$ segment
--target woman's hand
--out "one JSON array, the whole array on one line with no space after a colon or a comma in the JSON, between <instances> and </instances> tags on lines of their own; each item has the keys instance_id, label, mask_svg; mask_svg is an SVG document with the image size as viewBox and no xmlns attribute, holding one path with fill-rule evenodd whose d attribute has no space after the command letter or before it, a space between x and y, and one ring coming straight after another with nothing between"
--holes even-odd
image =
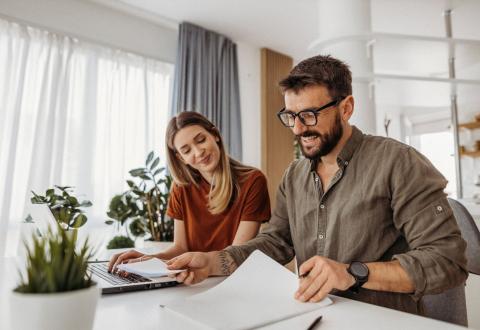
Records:
<instances>
[{"instance_id":1,"label":"woman's hand","mask_svg":"<svg viewBox=\"0 0 480 330\"><path fill-rule=\"evenodd\" d=\"M120 253L113 255L108 265L108 272L113 273L111 272L115 273L116 269L119 264L127 263L131 263L143 261L147 260L152 258L154 256L149 256L141 253L135 250L131 250L126 252Z\"/></svg>"}]
</instances>

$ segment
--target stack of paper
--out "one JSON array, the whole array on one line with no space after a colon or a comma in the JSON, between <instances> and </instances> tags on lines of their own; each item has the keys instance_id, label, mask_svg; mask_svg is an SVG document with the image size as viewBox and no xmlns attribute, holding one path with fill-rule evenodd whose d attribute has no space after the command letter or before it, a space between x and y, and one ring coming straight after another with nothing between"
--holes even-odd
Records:
<instances>
[{"instance_id":1,"label":"stack of paper","mask_svg":"<svg viewBox=\"0 0 480 330\"><path fill-rule=\"evenodd\" d=\"M166 264L161 260L157 258L152 258L145 261L133 263L121 264L117 266L118 269L127 272L136 274L147 277L160 277L178 273L183 270L169 270Z\"/></svg>"},{"instance_id":2,"label":"stack of paper","mask_svg":"<svg viewBox=\"0 0 480 330\"><path fill-rule=\"evenodd\" d=\"M261 252L257 250L227 279L215 287L200 294L189 297L162 307L167 311L186 318L205 327L215 329L249 329L259 327L293 317L333 303L328 297L318 303L303 303L294 299L294 294L298 287L299 282L297 276Z\"/></svg>"}]
</instances>

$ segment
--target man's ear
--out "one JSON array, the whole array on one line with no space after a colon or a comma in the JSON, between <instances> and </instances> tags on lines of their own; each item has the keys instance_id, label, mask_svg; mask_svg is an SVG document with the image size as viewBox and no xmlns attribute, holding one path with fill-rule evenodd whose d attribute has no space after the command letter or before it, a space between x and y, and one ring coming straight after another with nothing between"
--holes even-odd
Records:
<instances>
[{"instance_id":1,"label":"man's ear","mask_svg":"<svg viewBox=\"0 0 480 330\"><path fill-rule=\"evenodd\" d=\"M348 121L351 117L353 115L354 105L354 99L352 95L348 95L344 100L342 100L340 105L341 111L341 119L344 121Z\"/></svg>"}]
</instances>

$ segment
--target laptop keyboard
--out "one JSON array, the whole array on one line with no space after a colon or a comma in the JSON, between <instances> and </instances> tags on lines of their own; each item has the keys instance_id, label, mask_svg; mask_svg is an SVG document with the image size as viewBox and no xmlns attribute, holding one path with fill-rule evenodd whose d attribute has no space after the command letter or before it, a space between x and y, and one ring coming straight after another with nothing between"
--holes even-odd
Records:
<instances>
[{"instance_id":1,"label":"laptop keyboard","mask_svg":"<svg viewBox=\"0 0 480 330\"><path fill-rule=\"evenodd\" d=\"M128 276L124 277L116 274L108 273L108 267L107 263L91 263L88 268L91 272L109 283L113 285L122 285L127 284L147 282L151 282L151 280L136 274L129 273Z\"/></svg>"}]
</instances>

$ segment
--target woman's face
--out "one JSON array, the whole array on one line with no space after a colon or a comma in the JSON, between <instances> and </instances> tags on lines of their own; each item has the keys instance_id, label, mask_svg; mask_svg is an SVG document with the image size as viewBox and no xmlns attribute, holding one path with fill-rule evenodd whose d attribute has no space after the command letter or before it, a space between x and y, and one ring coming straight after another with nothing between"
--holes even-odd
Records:
<instances>
[{"instance_id":1,"label":"woman's face","mask_svg":"<svg viewBox=\"0 0 480 330\"><path fill-rule=\"evenodd\" d=\"M212 176L218 165L220 160L220 149L218 143L218 138L199 125L192 125L180 129L175 135L173 143L179 157L184 163L189 165L200 172L204 178L208 179Z\"/></svg>"}]
</instances>

